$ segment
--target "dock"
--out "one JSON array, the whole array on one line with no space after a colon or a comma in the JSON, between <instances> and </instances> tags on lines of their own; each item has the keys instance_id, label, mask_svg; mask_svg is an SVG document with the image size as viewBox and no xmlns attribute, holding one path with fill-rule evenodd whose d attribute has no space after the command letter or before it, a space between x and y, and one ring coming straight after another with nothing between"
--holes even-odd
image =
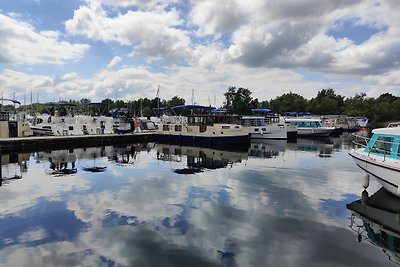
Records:
<instances>
[{"instance_id":1,"label":"dock","mask_svg":"<svg viewBox=\"0 0 400 267\"><path fill-rule=\"evenodd\" d=\"M39 150L52 150L74 148L79 148L105 145L124 144L144 142L151 142L155 140L156 132L146 132L144 133L111 134L87 135L79 135L57 136L32 136L26 137L4 138L0 138L0 153L19 152L31 152Z\"/></svg>"}]
</instances>

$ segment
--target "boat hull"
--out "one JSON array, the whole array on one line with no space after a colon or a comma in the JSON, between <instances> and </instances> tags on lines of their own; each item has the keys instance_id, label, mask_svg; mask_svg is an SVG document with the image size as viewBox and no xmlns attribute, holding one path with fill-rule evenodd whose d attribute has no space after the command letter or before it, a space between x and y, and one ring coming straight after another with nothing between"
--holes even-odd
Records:
<instances>
[{"instance_id":1,"label":"boat hull","mask_svg":"<svg viewBox=\"0 0 400 267\"><path fill-rule=\"evenodd\" d=\"M324 128L320 127L322 128L298 128L298 136L309 137L327 137L332 133L333 129L334 128Z\"/></svg>"},{"instance_id":2,"label":"boat hull","mask_svg":"<svg viewBox=\"0 0 400 267\"><path fill-rule=\"evenodd\" d=\"M400 196L400 167L399 163L392 159L388 158L384 159L384 157L380 156L369 155L361 150L353 150L348 153L355 161L358 166L369 174L374 176L381 184L384 188L395 195Z\"/></svg>"}]
</instances>

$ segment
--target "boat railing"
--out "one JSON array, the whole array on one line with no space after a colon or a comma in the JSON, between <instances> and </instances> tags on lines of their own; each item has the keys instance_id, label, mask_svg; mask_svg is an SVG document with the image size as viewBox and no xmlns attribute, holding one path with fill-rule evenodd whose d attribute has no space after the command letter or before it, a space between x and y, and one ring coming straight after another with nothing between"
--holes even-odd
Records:
<instances>
[{"instance_id":1,"label":"boat railing","mask_svg":"<svg viewBox=\"0 0 400 267\"><path fill-rule=\"evenodd\" d=\"M368 156L371 152L380 154L384 156L384 160L386 159L386 155L390 155L391 153L391 147L399 145L399 142L389 141L379 140L375 140L374 144L368 144L371 140L371 138L354 133L353 136L356 138L352 141L355 146L355 148L366 148L368 151Z\"/></svg>"}]
</instances>

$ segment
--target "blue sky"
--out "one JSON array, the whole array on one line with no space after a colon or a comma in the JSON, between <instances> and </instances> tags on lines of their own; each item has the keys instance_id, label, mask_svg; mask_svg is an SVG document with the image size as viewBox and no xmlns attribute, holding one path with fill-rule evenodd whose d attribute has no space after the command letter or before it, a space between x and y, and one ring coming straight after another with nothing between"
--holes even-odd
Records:
<instances>
[{"instance_id":1,"label":"blue sky","mask_svg":"<svg viewBox=\"0 0 400 267\"><path fill-rule=\"evenodd\" d=\"M154 98L159 84L161 98L169 99L176 95L191 101L192 89L196 103L209 105L209 98L221 105L223 101L223 93L231 86L250 88L255 98L269 100L289 91L311 98L321 89L332 88L339 94L350 97L363 91L373 98L387 92L399 96L400 92L400 19L398 13L399 9L396 0L342 0L338 1L322 0L272 1L214 0L123 0L119 1L105 0L38 0L32 1L22 0L4 1L0 3L0 91L3 97L12 97L15 93L17 100L22 101L32 92L40 102L87 98L94 102L109 97L117 97L126 101L145 97Z\"/></svg>"}]
</instances>

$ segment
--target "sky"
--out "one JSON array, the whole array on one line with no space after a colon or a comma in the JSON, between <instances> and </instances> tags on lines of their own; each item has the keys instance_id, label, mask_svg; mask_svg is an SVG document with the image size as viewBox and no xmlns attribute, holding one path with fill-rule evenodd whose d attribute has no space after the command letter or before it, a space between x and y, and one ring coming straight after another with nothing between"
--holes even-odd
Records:
<instances>
[{"instance_id":1,"label":"sky","mask_svg":"<svg viewBox=\"0 0 400 267\"><path fill-rule=\"evenodd\" d=\"M220 106L224 100L224 94L230 86L248 88L260 101L273 99L285 93L293 92L310 99L324 88L333 88L337 94L348 97L365 92L368 97L377 97L384 92L400 96L400 6L397 0L253 0L69 0L0 0L0 91L3 98L14 98L22 103L88 99L95 103L107 98L129 101L141 98L155 98L159 87L159 98L168 100L175 96L183 98L189 103Z\"/></svg>"}]
</instances>

